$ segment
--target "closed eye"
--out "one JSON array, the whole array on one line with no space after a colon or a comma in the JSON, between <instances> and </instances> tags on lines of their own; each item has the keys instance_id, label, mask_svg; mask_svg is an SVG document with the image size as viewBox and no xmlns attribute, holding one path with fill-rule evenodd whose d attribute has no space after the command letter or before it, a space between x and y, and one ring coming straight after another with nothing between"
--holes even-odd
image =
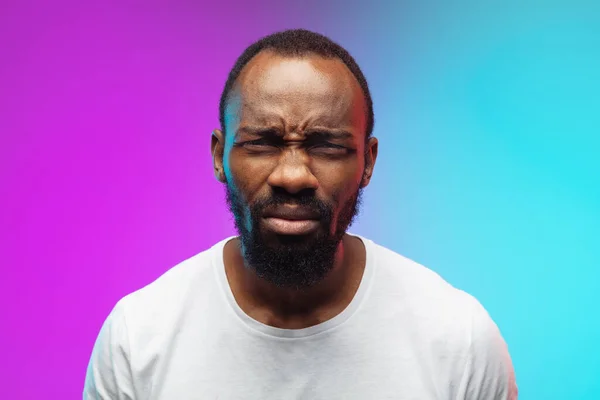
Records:
<instances>
[{"instance_id":1,"label":"closed eye","mask_svg":"<svg viewBox=\"0 0 600 400\"><path fill-rule=\"evenodd\" d=\"M257 148L266 147L279 147L277 144L267 140L263 139L259 139L257 140L249 141L241 143L238 145L245 147Z\"/></svg>"},{"instance_id":2,"label":"closed eye","mask_svg":"<svg viewBox=\"0 0 600 400\"><path fill-rule=\"evenodd\" d=\"M319 144L315 144L309 147L314 148L326 148L341 149L345 149L345 147L343 146L337 145L330 143L321 143Z\"/></svg>"},{"instance_id":3,"label":"closed eye","mask_svg":"<svg viewBox=\"0 0 600 400\"><path fill-rule=\"evenodd\" d=\"M309 146L309 150L318 154L333 155L343 155L347 154L352 153L353 150L344 146L334 144L325 142L324 143L320 143Z\"/></svg>"},{"instance_id":4,"label":"closed eye","mask_svg":"<svg viewBox=\"0 0 600 400\"><path fill-rule=\"evenodd\" d=\"M328 142L322 142L314 143L307 142L303 147L310 153L317 155L328 156L341 156L354 153L354 149ZM270 153L279 149L285 146L282 139L281 142L263 138L260 139L252 140L234 144L234 146L243 148L252 153Z\"/></svg>"}]
</instances>

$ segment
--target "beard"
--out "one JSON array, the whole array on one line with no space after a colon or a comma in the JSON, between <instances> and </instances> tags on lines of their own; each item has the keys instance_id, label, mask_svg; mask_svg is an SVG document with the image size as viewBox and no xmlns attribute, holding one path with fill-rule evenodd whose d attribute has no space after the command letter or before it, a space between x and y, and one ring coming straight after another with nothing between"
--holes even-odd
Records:
<instances>
[{"instance_id":1,"label":"beard","mask_svg":"<svg viewBox=\"0 0 600 400\"><path fill-rule=\"evenodd\" d=\"M351 226L359 212L362 199L363 188L359 188L344 204L338 215L334 215L334 206L318 199L314 193L305 192L293 195L279 190L273 191L270 197L260 199L250 204L246 204L232 185L226 182L226 200L234 219L234 223L240 239L246 267L253 269L256 275L277 287L298 290L309 288L322 281L333 268L338 246L347 230ZM300 236L282 236L270 235L261 228L264 211L270 207L293 204L318 213L321 227L314 235Z\"/></svg>"}]
</instances>

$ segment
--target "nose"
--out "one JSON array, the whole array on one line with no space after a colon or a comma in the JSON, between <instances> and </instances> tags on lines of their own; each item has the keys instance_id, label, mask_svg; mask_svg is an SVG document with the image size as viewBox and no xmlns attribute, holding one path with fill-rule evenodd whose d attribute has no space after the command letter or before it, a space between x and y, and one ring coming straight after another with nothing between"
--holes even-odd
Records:
<instances>
[{"instance_id":1,"label":"nose","mask_svg":"<svg viewBox=\"0 0 600 400\"><path fill-rule=\"evenodd\" d=\"M287 193L296 194L305 190L316 190L319 186L317 178L312 173L308 164L308 157L299 150L295 149L291 149L283 153L277 165L268 178L268 184L273 187L284 189Z\"/></svg>"}]
</instances>

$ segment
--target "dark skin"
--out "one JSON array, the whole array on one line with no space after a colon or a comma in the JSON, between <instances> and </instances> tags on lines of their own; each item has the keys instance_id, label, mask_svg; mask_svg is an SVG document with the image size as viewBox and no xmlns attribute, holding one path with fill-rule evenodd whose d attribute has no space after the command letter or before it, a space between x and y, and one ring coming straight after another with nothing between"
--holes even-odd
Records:
<instances>
[{"instance_id":1,"label":"dark skin","mask_svg":"<svg viewBox=\"0 0 600 400\"><path fill-rule=\"evenodd\" d=\"M335 229L338 213L344 203L361 188L369 184L377 157L378 141L373 137L366 140L366 104L363 93L356 79L341 60L324 58L314 55L299 57L284 57L268 51L263 51L253 58L241 73L229 98L226 122L227 138L220 129L213 132L211 143L215 176L221 182L233 185L248 204L277 190L284 190L292 195L307 190L314 191L317 197L335 205L331 231ZM259 278L246 266L239 240L233 240L227 243L224 250L224 261L228 280L237 303L248 315L265 324L287 329L300 329L320 323L332 318L346 308L356 293L364 271L366 255L364 245L358 238L345 234L337 249L333 270L319 283L302 291L279 288Z\"/></svg>"}]
</instances>

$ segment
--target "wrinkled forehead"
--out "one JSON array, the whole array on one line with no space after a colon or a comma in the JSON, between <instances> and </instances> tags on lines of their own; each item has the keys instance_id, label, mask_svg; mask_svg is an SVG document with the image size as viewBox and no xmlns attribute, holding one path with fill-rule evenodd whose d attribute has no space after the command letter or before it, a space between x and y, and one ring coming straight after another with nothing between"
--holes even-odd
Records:
<instances>
[{"instance_id":1,"label":"wrinkled forehead","mask_svg":"<svg viewBox=\"0 0 600 400\"><path fill-rule=\"evenodd\" d=\"M366 103L360 86L353 75L341 60L311 55L300 57L286 57L263 51L248 63L240 75L230 95L226 115L228 130L241 123L268 125L284 125L288 127L306 127L313 125L335 128L343 128L364 132L366 124Z\"/></svg>"}]
</instances>

